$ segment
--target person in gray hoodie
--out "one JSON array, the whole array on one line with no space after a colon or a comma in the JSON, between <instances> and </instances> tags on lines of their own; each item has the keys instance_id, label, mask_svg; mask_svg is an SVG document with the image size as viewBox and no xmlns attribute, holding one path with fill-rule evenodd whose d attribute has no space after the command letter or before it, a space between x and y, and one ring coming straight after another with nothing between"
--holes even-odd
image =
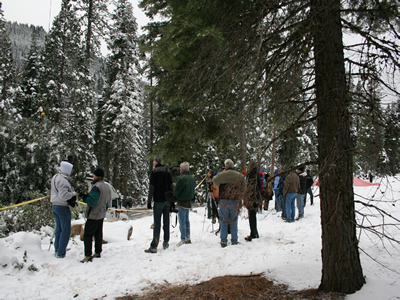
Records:
<instances>
[{"instance_id":1,"label":"person in gray hoodie","mask_svg":"<svg viewBox=\"0 0 400 300\"><path fill-rule=\"evenodd\" d=\"M58 258L64 258L66 254L66 249L69 241L71 230L71 214L68 202L73 203L76 199L77 194L72 187L70 176L72 172L73 166L72 164L66 161L62 161L60 165L60 172L53 176L51 183L51 198L52 208L55 218L56 223L54 244L55 250L55 256Z\"/></svg>"},{"instance_id":2,"label":"person in gray hoodie","mask_svg":"<svg viewBox=\"0 0 400 300\"><path fill-rule=\"evenodd\" d=\"M111 190L104 180L104 169L98 168L93 173L93 177L92 188L89 194L82 195L84 201L87 205L86 215L87 219L84 230L84 246L85 258L81 262L91 261L93 257L99 258L101 257L103 236L103 221L106 215L107 204L111 201ZM92 244L93 236L95 241L95 253L92 257Z\"/></svg>"}]
</instances>

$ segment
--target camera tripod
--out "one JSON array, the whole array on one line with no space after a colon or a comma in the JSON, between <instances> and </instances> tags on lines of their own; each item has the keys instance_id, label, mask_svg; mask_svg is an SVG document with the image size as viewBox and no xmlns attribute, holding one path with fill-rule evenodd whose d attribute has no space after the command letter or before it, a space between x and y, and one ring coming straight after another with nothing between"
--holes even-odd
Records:
<instances>
[{"instance_id":1,"label":"camera tripod","mask_svg":"<svg viewBox=\"0 0 400 300\"><path fill-rule=\"evenodd\" d=\"M216 200L213 194L212 189L212 185L209 184L207 188L208 188L207 194L208 192L208 198L210 202L211 209L212 223L212 230L211 232L216 234L217 235L220 230L220 228L219 228L216 230L214 230L214 225L218 219L218 224L219 224L219 220L218 205Z\"/></svg>"}]
</instances>

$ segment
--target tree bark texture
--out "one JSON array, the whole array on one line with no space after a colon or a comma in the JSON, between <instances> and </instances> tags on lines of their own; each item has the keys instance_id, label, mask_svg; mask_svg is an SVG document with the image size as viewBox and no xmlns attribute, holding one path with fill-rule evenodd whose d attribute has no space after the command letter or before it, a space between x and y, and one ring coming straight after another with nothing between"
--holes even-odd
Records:
<instances>
[{"instance_id":1,"label":"tree bark texture","mask_svg":"<svg viewBox=\"0 0 400 300\"><path fill-rule=\"evenodd\" d=\"M319 165L322 238L322 276L319 290L347 293L354 293L364 285L364 279L359 254L355 216L351 143L349 109L350 100L347 93L345 74L342 31L340 17L340 0L311 0L311 13L313 24L315 64L316 75L315 79L316 89Z\"/></svg>"},{"instance_id":2,"label":"tree bark texture","mask_svg":"<svg viewBox=\"0 0 400 300\"><path fill-rule=\"evenodd\" d=\"M276 140L275 142L276 136L276 129L274 126L273 131L273 138L272 136L273 141L271 155L271 168L270 173L272 177L274 174L274 168L276 153Z\"/></svg>"},{"instance_id":3,"label":"tree bark texture","mask_svg":"<svg viewBox=\"0 0 400 300\"><path fill-rule=\"evenodd\" d=\"M245 126L244 122L241 122L239 126L240 126L240 145L241 163L241 168L240 172L247 169L246 166L246 149L247 149L246 145L247 141L246 136Z\"/></svg>"},{"instance_id":4,"label":"tree bark texture","mask_svg":"<svg viewBox=\"0 0 400 300\"><path fill-rule=\"evenodd\" d=\"M86 46L86 58L89 60L91 56L91 46L92 32L93 6L93 0L89 0L88 12L87 13L88 23L87 27Z\"/></svg>"}]
</instances>

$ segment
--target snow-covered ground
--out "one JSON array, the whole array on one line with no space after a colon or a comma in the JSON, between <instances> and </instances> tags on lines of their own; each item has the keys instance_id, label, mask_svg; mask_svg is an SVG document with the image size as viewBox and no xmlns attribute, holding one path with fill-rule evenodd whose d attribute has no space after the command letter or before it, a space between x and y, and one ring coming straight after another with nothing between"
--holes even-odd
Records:
<instances>
[{"instance_id":1,"label":"snow-covered ground","mask_svg":"<svg viewBox=\"0 0 400 300\"><path fill-rule=\"evenodd\" d=\"M40 233L20 232L0 240L0 299L113 299L117 296L139 293L153 288L159 284L194 284L219 276L230 274L239 274L262 273L270 280L288 285L290 289L300 289L317 288L321 277L321 238L319 197L315 197L315 206L306 205L305 218L293 223L286 223L273 211L264 211L257 216L260 238L247 243L243 238L249 234L247 214L244 210L239 220L239 245L221 248L219 237L210 232L212 228L211 221L205 218L204 207L195 208L190 214L192 244L175 247L179 240L179 225L171 230L170 248L164 251L160 244L157 254L146 254L143 249L148 248L152 238L152 216L125 222L104 223L104 239L109 242L103 246L102 257L85 264L79 262L83 257L83 245L78 236L70 240L67 256L63 259L58 259L53 256L54 249L49 250L50 237L45 233L52 230L46 227ZM375 236L363 231L360 235L361 259L366 282L362 290L348 297L349 300L370 299L400 299L400 246L397 242L381 241ZM380 187L355 187L356 199L373 198L381 207L400 220L400 203L392 202L400 199L400 185L399 178L392 177L381 181ZM387 227L384 231L400 240L400 229ZM394 223L386 217L380 216L371 222ZM127 233L132 224L133 232L131 239L127 241ZM175 225L175 214L172 214L171 221ZM366 226L368 221L359 219ZM314 194L320 193L315 187ZM372 213L363 208L364 213Z\"/></svg>"}]
</instances>

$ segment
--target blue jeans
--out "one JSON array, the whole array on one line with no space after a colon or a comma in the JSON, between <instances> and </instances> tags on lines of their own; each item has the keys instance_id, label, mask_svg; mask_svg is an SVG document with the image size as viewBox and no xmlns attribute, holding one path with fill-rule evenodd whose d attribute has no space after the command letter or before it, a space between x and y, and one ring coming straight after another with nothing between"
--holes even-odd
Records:
<instances>
[{"instance_id":1,"label":"blue jeans","mask_svg":"<svg viewBox=\"0 0 400 300\"><path fill-rule=\"evenodd\" d=\"M185 241L190 240L190 230L189 213L190 209L178 206L178 217L181 235L181 241Z\"/></svg>"},{"instance_id":2,"label":"blue jeans","mask_svg":"<svg viewBox=\"0 0 400 300\"><path fill-rule=\"evenodd\" d=\"M304 217L304 200L305 194L303 194L297 193L297 206L299 213L298 217L300 218Z\"/></svg>"},{"instance_id":3,"label":"blue jeans","mask_svg":"<svg viewBox=\"0 0 400 300\"><path fill-rule=\"evenodd\" d=\"M163 223L164 239L163 244L168 246L170 235L170 221L169 216L170 206L170 202L165 201L163 202L154 202L153 209L154 228L153 231L153 239L150 246L151 249L156 250L158 246L160 237L161 225L161 216L163 219Z\"/></svg>"},{"instance_id":4,"label":"blue jeans","mask_svg":"<svg viewBox=\"0 0 400 300\"><path fill-rule=\"evenodd\" d=\"M282 210L281 201L281 197L276 195L278 194L277 193L278 189L274 189L275 199L275 208L277 212L283 211Z\"/></svg>"},{"instance_id":5,"label":"blue jeans","mask_svg":"<svg viewBox=\"0 0 400 300\"><path fill-rule=\"evenodd\" d=\"M287 193L286 196L286 219L291 222L293 222L295 218L295 202L297 195L297 193Z\"/></svg>"},{"instance_id":6,"label":"blue jeans","mask_svg":"<svg viewBox=\"0 0 400 300\"><path fill-rule=\"evenodd\" d=\"M238 224L239 204L239 200L232 200L221 199L219 202L219 208L220 228L221 226L220 233L221 243L227 243L228 227L230 225L231 236L231 240L232 244L236 244L238 241Z\"/></svg>"},{"instance_id":7,"label":"blue jeans","mask_svg":"<svg viewBox=\"0 0 400 300\"><path fill-rule=\"evenodd\" d=\"M281 207L282 213L282 217L286 219L287 217L287 213L286 209L287 205L287 199L281 195L280 197Z\"/></svg>"},{"instance_id":8,"label":"blue jeans","mask_svg":"<svg viewBox=\"0 0 400 300\"><path fill-rule=\"evenodd\" d=\"M68 206L53 205L52 208L55 218L56 223L55 236L54 244L55 250L55 254L60 257L64 257L66 253L66 249L68 244L71 232L71 214L70 210Z\"/></svg>"}]
</instances>

